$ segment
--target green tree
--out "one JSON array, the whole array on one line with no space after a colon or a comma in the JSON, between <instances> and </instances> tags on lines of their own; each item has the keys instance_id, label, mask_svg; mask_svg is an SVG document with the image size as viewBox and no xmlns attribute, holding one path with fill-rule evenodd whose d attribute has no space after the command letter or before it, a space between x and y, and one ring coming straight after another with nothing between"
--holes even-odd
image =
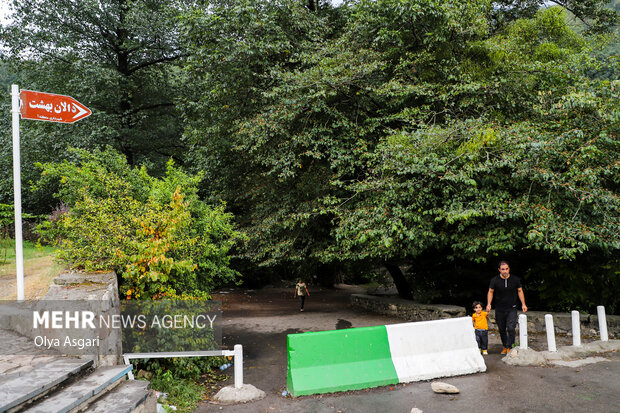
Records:
<instances>
[{"instance_id":1,"label":"green tree","mask_svg":"<svg viewBox=\"0 0 620 413\"><path fill-rule=\"evenodd\" d=\"M224 198L244 228L255 234L266 231L258 246L254 236L244 255L274 264L290 253L291 236L280 238L279 212L272 211L273 206L281 203L285 219L299 204L298 200L288 206L289 201L316 187L311 181L303 188L295 189L296 182L281 182L278 172L270 173L268 163L273 162L273 155L261 162L263 152L248 150L244 122L250 122L275 100L266 92L288 81L281 74L303 69L308 63L307 58L319 50L322 44L338 30L339 14L322 3L313 11L303 2L295 0L259 3L249 0L239 1L212 1L207 8L200 8L185 16L183 27L190 54L186 67L196 88L184 103L184 113L187 120L186 134L192 145L188 162L207 173L206 191ZM269 244L270 251L281 251L272 256L258 250ZM296 255L290 258L296 262L313 257ZM324 229L318 229L323 233L316 238L329 235ZM305 238L303 230L293 237ZM278 145L279 143L265 141L265 145ZM275 221L273 230L266 229ZM287 169L291 164L285 160Z\"/></svg>"},{"instance_id":2,"label":"green tree","mask_svg":"<svg viewBox=\"0 0 620 413\"><path fill-rule=\"evenodd\" d=\"M494 257L510 255L522 261L533 255L556 266L553 274L566 274L567 266L562 260L581 262L583 266L573 266L572 283L565 288L554 285L556 294L565 294L565 303L582 305L584 296L601 298L616 308L611 297L591 287L598 281L609 285L615 274L610 260L620 247L618 143L618 109L614 84L607 81L592 81L586 75L587 69L595 67L585 40L571 30L561 9L540 11L533 19L515 21L506 32L475 46L477 51L486 50L489 61L477 69L483 93L478 117L455 119L449 122L407 130L395 130L384 138L369 163L370 175L346 185L355 195L330 201L338 216L332 255L357 260L393 258L418 264L415 270L430 277L429 268L439 274L438 262L425 262L425 254L448 263L486 262ZM536 273L538 289L549 297L543 275ZM532 272L542 268L534 263L521 265ZM449 279L457 285L461 282L453 274ZM583 261L585 254L595 258ZM473 63L464 61L464 68Z\"/></svg>"},{"instance_id":3,"label":"green tree","mask_svg":"<svg viewBox=\"0 0 620 413\"><path fill-rule=\"evenodd\" d=\"M131 164L150 163L151 167L161 165L171 157L181 163L185 146L181 138L182 125L174 102L185 88L183 72L177 66L185 54L179 44L177 18L183 9L184 2L108 0L98 2L69 0L41 0L33 1L11 0L11 22L0 30L0 45L3 49L4 57L21 88L73 96L93 110L93 115L86 120L73 125L49 124L45 122L22 122L22 146L24 181L36 180L36 172L32 166L35 162L60 160L68 156L67 147L72 146L92 150L110 145L125 155ZM24 194L27 207L48 210L52 201L41 194ZM4 151L1 161L4 167L10 165L10 152ZM5 143L10 140L9 128L1 137ZM8 197L7 191L2 191L3 198Z\"/></svg>"},{"instance_id":4,"label":"green tree","mask_svg":"<svg viewBox=\"0 0 620 413\"><path fill-rule=\"evenodd\" d=\"M477 209L468 204L489 197L487 204L518 197L526 178L511 183L509 159L524 175L527 167L561 167L555 152L535 152L543 158L533 160L522 134L557 151L573 151L564 134L578 126L586 142L600 132L608 135L605 151L613 150L614 120L592 116L593 112L612 110L614 100L603 95L613 90L607 84L590 84L585 72L596 68L589 39L570 29L565 9L555 8L529 13L498 28L493 20L494 2L482 1L459 2L364 0L339 8L338 16L313 14L301 8L296 23L311 21L321 29L313 42L299 43L299 52L282 64L279 58L265 60L259 71L248 70L241 55L231 59L219 53L226 48L188 36L187 40L204 54L194 54L191 69L209 79L212 93L204 100L219 99L219 105L210 105L209 118L187 111L194 132L208 127L214 133L193 142L212 157L196 159L222 193L230 194L233 208L250 237L243 255L266 267L314 261L337 266L352 263L387 264L403 297L412 293L397 264L411 261L424 266L424 254L465 260L470 266L516 247L573 260L589 248L609 253L616 250L614 242L596 240L603 232L613 240L614 221L597 222L603 211L613 209L615 188L602 181L588 189L612 200L596 211L568 202L569 194L550 199L568 210L552 226L544 227L546 235L559 243L555 250L535 238L532 223L521 225L515 210L504 211L514 217L508 220L488 206ZM245 24L226 25L243 14L230 6L226 19L214 12L207 21L225 38L243 39L248 45L266 47L284 33L277 24L268 25L290 4L286 1L282 7L246 8L245 12L262 14L261 29L278 35L262 43L236 31ZM236 75L252 79L251 97L245 101L231 99L234 115L222 122L211 115L225 113ZM469 247L468 231L457 232L451 241L445 231L462 218L474 220L481 213L479 230L488 239ZM407 181L408 162L443 178L429 187L418 187ZM588 227L604 226L593 238L576 232L577 224L560 229L576 212L575 221L588 211L598 217L584 223ZM551 113L574 102L589 102L593 96L593 107L570 112L570 122L557 114L558 122L549 124ZM453 164L464 168L450 185L473 193L462 198L452 193L442 169L451 170ZM424 208L414 214L408 205L419 189ZM552 183L543 182L539 193L569 179L561 172ZM195 16L185 23L201 33L206 21ZM478 184L476 178L487 174L502 190ZM441 209L452 223L442 226L433 208ZM234 62L218 71L214 64L218 59ZM407 155L394 149L400 141L412 152ZM188 108L207 108L198 101L186 103ZM605 25L592 18L594 33ZM307 30L287 35L305 39ZM486 146L494 147L486 164ZM464 206L448 202L452 196ZM404 242L399 231L409 231Z\"/></svg>"},{"instance_id":5,"label":"green tree","mask_svg":"<svg viewBox=\"0 0 620 413\"><path fill-rule=\"evenodd\" d=\"M559 6L568 11L582 22L590 33L598 33L607 32L613 29L618 22L618 15L607 7L609 0L501 0L497 1L493 1L493 7L490 15L495 27L500 30L515 20L533 17L542 7Z\"/></svg>"},{"instance_id":6,"label":"green tree","mask_svg":"<svg viewBox=\"0 0 620 413\"><path fill-rule=\"evenodd\" d=\"M221 105L209 105L211 112L229 110L226 101L232 88L228 87L229 77L241 74L257 79L251 90L257 93L242 103L230 105L235 114L233 123L220 122L216 119L195 118L198 125L220 125L226 128L196 144L223 164L204 159L207 174L236 196L230 202L251 237L244 255L264 265L292 264L310 261L323 261L322 253L331 242L331 215L321 213L321 199L340 190L335 185L340 180L354 177L364 170L365 158L372 150L385 130L419 123L414 114L423 115L425 121L444 114L439 97L443 81L454 85L458 79L450 76L450 62L464 52L465 41L486 31L486 2L470 3L453 2L443 5L432 1L403 3L384 1L376 2L366 1L343 13L352 15L343 27L326 26L329 22L342 20L312 13L295 2L283 2L300 13L287 12L285 7L264 10L253 5L248 9L254 13L266 13L265 20L294 15L296 24L320 28L319 34L298 45L297 52L283 63L274 58L258 71L215 67L208 62L225 59L239 66L248 60L219 55L222 48L205 41L194 43L204 46L205 55L197 55L191 69L204 66L213 89L208 99L221 98ZM225 8L232 16L226 19L214 13L209 15L209 22L220 26L220 31L200 29L200 33L232 33L221 38L242 38L254 47L266 47L275 41L267 37L238 35L235 31L248 26L234 21L234 16L244 16L234 8ZM407 76L413 76L420 81L416 87L409 87ZM271 27L257 18L252 18L259 27ZM215 70L226 82L221 83L212 77ZM275 27L272 31L280 36L283 32ZM193 20L194 27L199 27L200 20ZM239 108L248 108L247 112L239 114ZM233 173L232 180L221 175ZM415 64L402 58L416 59ZM282 53L289 48L277 48Z\"/></svg>"}]
</instances>

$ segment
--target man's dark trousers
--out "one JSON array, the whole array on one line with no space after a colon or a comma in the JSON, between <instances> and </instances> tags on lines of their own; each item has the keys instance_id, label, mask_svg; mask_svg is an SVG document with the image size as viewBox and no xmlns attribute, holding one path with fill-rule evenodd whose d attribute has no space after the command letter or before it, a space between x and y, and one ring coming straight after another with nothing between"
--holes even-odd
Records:
<instances>
[{"instance_id":1,"label":"man's dark trousers","mask_svg":"<svg viewBox=\"0 0 620 413\"><path fill-rule=\"evenodd\" d=\"M495 317L502 343L505 348L512 348L515 342L516 331L517 315L517 308L511 308L513 309L503 310L495 309Z\"/></svg>"}]
</instances>

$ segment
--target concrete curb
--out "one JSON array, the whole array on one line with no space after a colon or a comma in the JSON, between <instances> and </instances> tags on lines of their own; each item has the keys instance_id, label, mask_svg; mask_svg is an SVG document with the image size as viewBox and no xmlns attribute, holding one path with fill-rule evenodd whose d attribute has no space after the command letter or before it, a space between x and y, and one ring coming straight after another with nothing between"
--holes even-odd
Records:
<instances>
[{"instance_id":1,"label":"concrete curb","mask_svg":"<svg viewBox=\"0 0 620 413\"><path fill-rule=\"evenodd\" d=\"M565 346L559 347L557 352L543 351L539 352L532 349L522 349L518 347L513 348L508 355L501 359L508 365L521 366L543 366L552 365L574 367L585 364L607 360L600 357L596 358L588 357L595 354L620 351L620 340L610 340L608 341L595 341L577 347L571 346Z\"/></svg>"}]
</instances>

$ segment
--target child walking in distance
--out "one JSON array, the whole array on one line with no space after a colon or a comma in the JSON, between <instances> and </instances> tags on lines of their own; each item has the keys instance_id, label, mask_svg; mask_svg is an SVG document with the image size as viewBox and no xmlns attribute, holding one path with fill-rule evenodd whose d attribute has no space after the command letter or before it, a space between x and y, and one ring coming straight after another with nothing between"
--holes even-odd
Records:
<instances>
[{"instance_id":1,"label":"child walking in distance","mask_svg":"<svg viewBox=\"0 0 620 413\"><path fill-rule=\"evenodd\" d=\"M488 312L482 311L482 303L478 301L475 301L472 306L474 311L472 318L474 324L476 340L479 348L484 356L488 354L488 324L487 320L488 316Z\"/></svg>"},{"instance_id":2,"label":"child walking in distance","mask_svg":"<svg viewBox=\"0 0 620 413\"><path fill-rule=\"evenodd\" d=\"M306 295L309 296L309 292L308 292L306 284L300 279L299 279L297 285L296 283L294 297L299 297L300 301L300 312L304 312L304 304Z\"/></svg>"}]
</instances>

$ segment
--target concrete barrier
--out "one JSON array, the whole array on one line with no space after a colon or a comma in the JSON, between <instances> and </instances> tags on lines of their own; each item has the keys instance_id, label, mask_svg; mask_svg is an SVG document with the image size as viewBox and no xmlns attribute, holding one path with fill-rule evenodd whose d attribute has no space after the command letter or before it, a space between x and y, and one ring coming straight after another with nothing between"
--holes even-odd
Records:
<instances>
[{"instance_id":1,"label":"concrete barrier","mask_svg":"<svg viewBox=\"0 0 620 413\"><path fill-rule=\"evenodd\" d=\"M477 346L473 326L470 317L461 318L317 332L287 335L288 361L287 385L289 393L295 396L361 389L386 385L481 372L487 369Z\"/></svg>"}]
</instances>

